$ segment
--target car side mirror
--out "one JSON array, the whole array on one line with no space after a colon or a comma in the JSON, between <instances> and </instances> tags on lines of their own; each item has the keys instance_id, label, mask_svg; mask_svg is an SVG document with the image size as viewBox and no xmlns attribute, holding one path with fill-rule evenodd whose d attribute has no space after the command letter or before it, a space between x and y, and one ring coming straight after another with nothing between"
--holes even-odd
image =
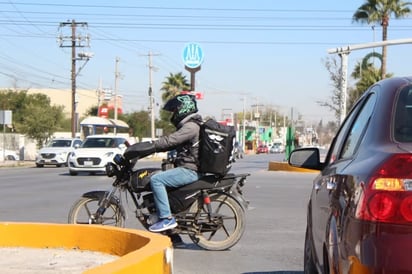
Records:
<instances>
[{"instance_id":1,"label":"car side mirror","mask_svg":"<svg viewBox=\"0 0 412 274\"><path fill-rule=\"evenodd\" d=\"M317 148L302 148L292 151L291 153L288 160L289 165L297 167L310 169L321 170L323 166L320 162L320 156L319 149Z\"/></svg>"},{"instance_id":2,"label":"car side mirror","mask_svg":"<svg viewBox=\"0 0 412 274\"><path fill-rule=\"evenodd\" d=\"M74 147L76 149L80 147L80 145L79 144L75 144Z\"/></svg>"}]
</instances>

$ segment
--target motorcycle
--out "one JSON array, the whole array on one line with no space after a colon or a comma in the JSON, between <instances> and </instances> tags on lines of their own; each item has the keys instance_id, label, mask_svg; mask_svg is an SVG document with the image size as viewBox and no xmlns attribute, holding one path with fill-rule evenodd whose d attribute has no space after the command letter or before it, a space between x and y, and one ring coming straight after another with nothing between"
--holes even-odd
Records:
<instances>
[{"instance_id":1,"label":"motorcycle","mask_svg":"<svg viewBox=\"0 0 412 274\"><path fill-rule=\"evenodd\" d=\"M207 250L226 250L233 246L240 240L245 229L245 211L250 203L243 198L242 189L249 174L235 174L230 173L220 179L213 175L206 175L196 182L182 187L168 189L168 194L171 210L178 224L176 228L161 233L172 238L187 235L198 246ZM121 154L115 156L113 162L106 165L106 173L108 177L115 177L111 189L107 191L91 191L83 194L71 207L68 218L68 223L79 224L87 224L110 225L124 228L126 216L124 205L124 199L130 196L134 206L134 215L146 229L158 220L153 194L150 188L150 177L157 172L173 167L172 156L162 161L162 168L136 168L137 159L128 162Z\"/></svg>"}]
</instances>

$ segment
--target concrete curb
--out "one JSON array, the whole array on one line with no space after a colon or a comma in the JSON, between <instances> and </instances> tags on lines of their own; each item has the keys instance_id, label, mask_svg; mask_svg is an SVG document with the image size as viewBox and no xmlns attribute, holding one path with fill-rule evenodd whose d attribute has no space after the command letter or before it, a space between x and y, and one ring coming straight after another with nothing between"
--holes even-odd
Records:
<instances>
[{"instance_id":1,"label":"concrete curb","mask_svg":"<svg viewBox=\"0 0 412 274\"><path fill-rule=\"evenodd\" d=\"M271 171L283 171L300 172L317 173L320 171L308 169L303 168L299 168L291 166L286 162L269 162L268 170Z\"/></svg>"},{"instance_id":2,"label":"concrete curb","mask_svg":"<svg viewBox=\"0 0 412 274\"><path fill-rule=\"evenodd\" d=\"M173 250L171 241L168 237L153 233L138 230L96 225L57 224L45 223L21 223L5 222L0 224L0 247L20 247L43 248L62 248L80 250L96 251L113 255L120 256L120 258L116 260L88 270L83 273L89 274L100 273L141 273L145 274L158 273L172 273L173 263Z\"/></svg>"}]
</instances>

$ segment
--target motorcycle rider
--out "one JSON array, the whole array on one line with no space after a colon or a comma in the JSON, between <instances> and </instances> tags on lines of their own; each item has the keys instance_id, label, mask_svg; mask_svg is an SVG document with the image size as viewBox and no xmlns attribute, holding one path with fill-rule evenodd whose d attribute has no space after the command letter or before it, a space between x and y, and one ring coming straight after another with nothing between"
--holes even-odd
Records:
<instances>
[{"instance_id":1,"label":"motorcycle rider","mask_svg":"<svg viewBox=\"0 0 412 274\"><path fill-rule=\"evenodd\" d=\"M172 124L176 127L176 131L169 135L160 137L159 139L152 142L143 142L137 143L131 146L125 151L124 156L127 159L147 156L155 152L163 152L175 149L177 154L174 164L174 168L157 173L152 176L150 182L159 219L159 221L149 227L149 230L153 232L162 232L176 227L177 223L171 212L166 188L169 187L177 188L192 183L198 180L203 174L198 172L199 131L202 120L201 115L197 114L198 110L196 101L194 96L189 94L180 94L167 101L163 108L165 110L172 113L171 120Z\"/></svg>"}]
</instances>

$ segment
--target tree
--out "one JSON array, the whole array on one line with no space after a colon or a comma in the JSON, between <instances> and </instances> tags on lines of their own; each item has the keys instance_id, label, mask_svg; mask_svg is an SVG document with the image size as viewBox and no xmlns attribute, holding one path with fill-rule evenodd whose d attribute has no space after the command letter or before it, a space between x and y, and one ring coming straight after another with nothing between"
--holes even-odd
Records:
<instances>
[{"instance_id":1,"label":"tree","mask_svg":"<svg viewBox=\"0 0 412 274\"><path fill-rule=\"evenodd\" d=\"M174 74L170 73L168 77L165 79L167 80L162 83L162 86L161 91L163 91L162 98L163 102L165 102L175 96L181 93L182 91L190 89L190 85L188 81L181 71L180 73Z\"/></svg>"},{"instance_id":2,"label":"tree","mask_svg":"<svg viewBox=\"0 0 412 274\"><path fill-rule=\"evenodd\" d=\"M367 23L367 24L374 23L379 23L382 27L382 41L387 41L387 34L390 18L392 14L396 19L405 17L410 14L411 10L408 7L410 3L399 0L366 0L366 2L359 7L354 14L352 18L354 22ZM384 79L386 75L387 51L387 46L382 46L381 78Z\"/></svg>"},{"instance_id":3,"label":"tree","mask_svg":"<svg viewBox=\"0 0 412 274\"><path fill-rule=\"evenodd\" d=\"M327 57L324 62L326 68L329 73L330 79L332 83L332 89L333 87L331 98L330 96L330 101L316 101L321 106L329 108L335 115L337 122L340 118L342 97L341 91L342 73L340 65L338 62L337 58L333 58Z\"/></svg>"},{"instance_id":4,"label":"tree","mask_svg":"<svg viewBox=\"0 0 412 274\"><path fill-rule=\"evenodd\" d=\"M27 91L19 91L17 92L9 90L2 90L0 93L0 109L7 109L13 111L13 128L17 133L25 134L29 137L36 140L39 148L42 145L57 131L61 129L61 124L64 118L63 110L63 106L51 106L49 97L43 94L27 94Z\"/></svg>"},{"instance_id":5,"label":"tree","mask_svg":"<svg viewBox=\"0 0 412 274\"><path fill-rule=\"evenodd\" d=\"M369 87L377 82L381 79L380 69L376 68L371 60L372 58L376 58L382 61L382 56L380 53L372 52L364 57L361 62L357 63L351 75L352 79L358 80L355 85L355 87L349 89L348 92L349 97L348 100L348 109L351 109L352 107L358 99ZM385 77L386 78L392 77L392 74L386 74Z\"/></svg>"},{"instance_id":6,"label":"tree","mask_svg":"<svg viewBox=\"0 0 412 274\"><path fill-rule=\"evenodd\" d=\"M190 85L188 81L181 71L180 73L174 74L170 73L168 77L166 79L162 84L161 91L163 91L162 96L162 101L165 102L177 95L186 90L190 90ZM162 121L169 121L170 117L169 113L162 110L160 112L160 117Z\"/></svg>"},{"instance_id":7,"label":"tree","mask_svg":"<svg viewBox=\"0 0 412 274\"><path fill-rule=\"evenodd\" d=\"M150 136L151 132L150 123L150 116L148 111L143 111L142 109L142 111L130 113L131 114L124 114L123 118L126 123L130 126L130 134L133 136L138 137L141 141L141 138L145 137Z\"/></svg>"},{"instance_id":8,"label":"tree","mask_svg":"<svg viewBox=\"0 0 412 274\"><path fill-rule=\"evenodd\" d=\"M98 112L99 108L96 104L95 106L92 106L87 109L85 115L88 116L98 116Z\"/></svg>"}]
</instances>

